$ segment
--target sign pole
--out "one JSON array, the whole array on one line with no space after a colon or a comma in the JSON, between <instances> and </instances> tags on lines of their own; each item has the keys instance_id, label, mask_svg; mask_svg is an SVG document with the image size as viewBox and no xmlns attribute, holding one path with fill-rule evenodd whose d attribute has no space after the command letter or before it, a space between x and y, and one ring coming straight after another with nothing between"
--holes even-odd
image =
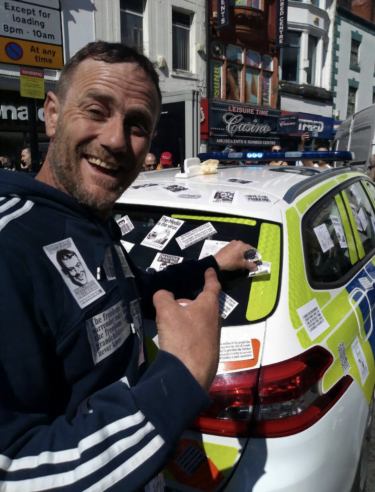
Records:
<instances>
[{"instance_id":1,"label":"sign pole","mask_svg":"<svg viewBox=\"0 0 375 492\"><path fill-rule=\"evenodd\" d=\"M32 98L27 98L28 102L28 117L30 140L30 147L31 159L32 163L31 164L31 168L32 172L39 172L39 156L38 139L37 122L36 103L36 99Z\"/></svg>"}]
</instances>

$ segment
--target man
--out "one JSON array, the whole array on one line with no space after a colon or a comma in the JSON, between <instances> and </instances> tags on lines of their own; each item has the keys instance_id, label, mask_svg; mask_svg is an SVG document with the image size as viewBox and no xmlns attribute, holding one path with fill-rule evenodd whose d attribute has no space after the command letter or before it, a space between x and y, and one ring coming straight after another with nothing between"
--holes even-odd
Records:
<instances>
[{"instance_id":1,"label":"man","mask_svg":"<svg viewBox=\"0 0 375 492\"><path fill-rule=\"evenodd\" d=\"M314 163L314 162L307 160L303 160L302 162L304 166L311 167L331 168L331 167L326 161L320 160ZM301 144L300 148L302 152L305 151L305 143L308 139L309 141L309 136L308 132L305 132L301 137ZM317 149L318 152L326 152L330 150L327 147L323 146L319 146Z\"/></svg>"},{"instance_id":2,"label":"man","mask_svg":"<svg viewBox=\"0 0 375 492\"><path fill-rule=\"evenodd\" d=\"M280 160L278 161L272 161L268 164L271 166L286 166L288 165L287 162ZM281 148L279 145L275 145L271 147L271 152L281 152L282 149Z\"/></svg>"},{"instance_id":3,"label":"man","mask_svg":"<svg viewBox=\"0 0 375 492\"><path fill-rule=\"evenodd\" d=\"M21 171L28 172L32 171L31 170L31 153L30 148L26 147L28 148L24 148L21 153Z\"/></svg>"},{"instance_id":4,"label":"man","mask_svg":"<svg viewBox=\"0 0 375 492\"><path fill-rule=\"evenodd\" d=\"M87 283L87 278L85 270L81 262L78 258L75 252L65 249L61 249L56 254L56 259L61 267L62 271L70 280L74 284L81 287Z\"/></svg>"},{"instance_id":5,"label":"man","mask_svg":"<svg viewBox=\"0 0 375 492\"><path fill-rule=\"evenodd\" d=\"M155 170L157 166L156 158L154 154L150 153L149 152L146 156L143 167L144 171L148 171Z\"/></svg>"},{"instance_id":6,"label":"man","mask_svg":"<svg viewBox=\"0 0 375 492\"><path fill-rule=\"evenodd\" d=\"M111 216L112 205L141 171L160 114L161 98L157 75L150 61L125 45L97 42L83 48L64 66L55 93L48 92L44 106L46 129L50 144L44 165L35 180L24 174L0 172L1 215L0 220L0 488L9 491L54 491L58 492L111 491L157 490L158 474L174 453L179 437L198 413L210 403L207 393L217 370L220 337L218 297L220 290L215 271L257 268L244 259L244 252L250 246L235 240L215 255L196 261L187 261L151 275L136 269L120 243L121 231ZM145 360L141 310L156 318L160 351L149 369ZM73 289L57 258L64 262L73 251L85 270L87 284ZM193 302L185 298L202 285L204 290Z\"/></svg>"},{"instance_id":7,"label":"man","mask_svg":"<svg viewBox=\"0 0 375 492\"><path fill-rule=\"evenodd\" d=\"M165 169L173 167L172 166L173 161L172 154L169 152L163 152L160 157L160 162L157 167L157 170Z\"/></svg>"}]
</instances>

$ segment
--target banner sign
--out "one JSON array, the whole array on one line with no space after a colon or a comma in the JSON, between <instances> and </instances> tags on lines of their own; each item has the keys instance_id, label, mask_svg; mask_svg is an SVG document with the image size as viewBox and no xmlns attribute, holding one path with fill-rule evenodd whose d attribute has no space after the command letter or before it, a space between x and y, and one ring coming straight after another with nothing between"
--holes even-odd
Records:
<instances>
[{"instance_id":1,"label":"banner sign","mask_svg":"<svg viewBox=\"0 0 375 492\"><path fill-rule=\"evenodd\" d=\"M246 146L251 145L261 147L273 145L277 136L277 124L280 113L279 111L253 106L238 105L219 102L214 101L210 101L210 142L214 144L223 144L242 145Z\"/></svg>"},{"instance_id":2,"label":"banner sign","mask_svg":"<svg viewBox=\"0 0 375 492\"><path fill-rule=\"evenodd\" d=\"M277 35L276 42L277 46L284 46L287 42L287 20L288 0L278 0L277 21Z\"/></svg>"},{"instance_id":3,"label":"banner sign","mask_svg":"<svg viewBox=\"0 0 375 492\"><path fill-rule=\"evenodd\" d=\"M218 24L216 29L218 30L223 28L229 25L229 0L218 0Z\"/></svg>"},{"instance_id":4,"label":"banner sign","mask_svg":"<svg viewBox=\"0 0 375 492\"><path fill-rule=\"evenodd\" d=\"M298 130L289 133L290 135L295 136L301 136L303 133L308 132L310 138L316 138L331 139L333 132L333 125L337 123L334 119L329 117L325 117L318 115L306 113L297 113L299 119L298 126ZM282 112L282 113L283 117L289 114Z\"/></svg>"},{"instance_id":5,"label":"banner sign","mask_svg":"<svg viewBox=\"0 0 375 492\"><path fill-rule=\"evenodd\" d=\"M292 114L288 115L284 115L279 117L278 122L278 133L281 134L290 134L294 133L298 131L299 123L299 118L298 114Z\"/></svg>"}]
</instances>

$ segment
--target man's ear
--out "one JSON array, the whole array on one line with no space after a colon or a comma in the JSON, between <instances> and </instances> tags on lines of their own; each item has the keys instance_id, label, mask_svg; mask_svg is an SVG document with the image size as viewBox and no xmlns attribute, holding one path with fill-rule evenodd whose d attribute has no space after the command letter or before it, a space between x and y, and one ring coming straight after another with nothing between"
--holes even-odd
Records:
<instances>
[{"instance_id":1,"label":"man's ear","mask_svg":"<svg viewBox=\"0 0 375 492\"><path fill-rule=\"evenodd\" d=\"M61 108L60 103L57 97L54 93L50 91L47 95L44 105L44 112L46 132L49 138L53 138L56 131L57 123Z\"/></svg>"}]
</instances>

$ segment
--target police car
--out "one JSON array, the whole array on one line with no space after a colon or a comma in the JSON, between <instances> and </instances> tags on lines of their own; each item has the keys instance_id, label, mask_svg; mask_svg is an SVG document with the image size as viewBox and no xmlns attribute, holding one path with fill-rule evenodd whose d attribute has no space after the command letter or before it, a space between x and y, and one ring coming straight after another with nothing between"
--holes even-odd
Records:
<instances>
[{"instance_id":1,"label":"police car","mask_svg":"<svg viewBox=\"0 0 375 492\"><path fill-rule=\"evenodd\" d=\"M215 252L232 239L242 240L256 247L269 271L250 277L244 272L228 272L221 278L222 290L220 301L223 321L219 369L210 391L212 403L192 424L180 440L177 453L164 472L167 487L183 492L224 490L230 492L364 492L375 379L374 353L375 261L375 186L362 171L348 168L329 169L256 166L218 168L215 174L199 175L198 161L193 159L182 171L175 169L142 173L116 204L115 216L122 228L124 245L135 263L142 269L152 268L158 270L188 258L198 259ZM157 350L156 328L152 322L145 323L148 358L151 362ZM157 236L166 238L158 243Z\"/></svg>"}]
</instances>

